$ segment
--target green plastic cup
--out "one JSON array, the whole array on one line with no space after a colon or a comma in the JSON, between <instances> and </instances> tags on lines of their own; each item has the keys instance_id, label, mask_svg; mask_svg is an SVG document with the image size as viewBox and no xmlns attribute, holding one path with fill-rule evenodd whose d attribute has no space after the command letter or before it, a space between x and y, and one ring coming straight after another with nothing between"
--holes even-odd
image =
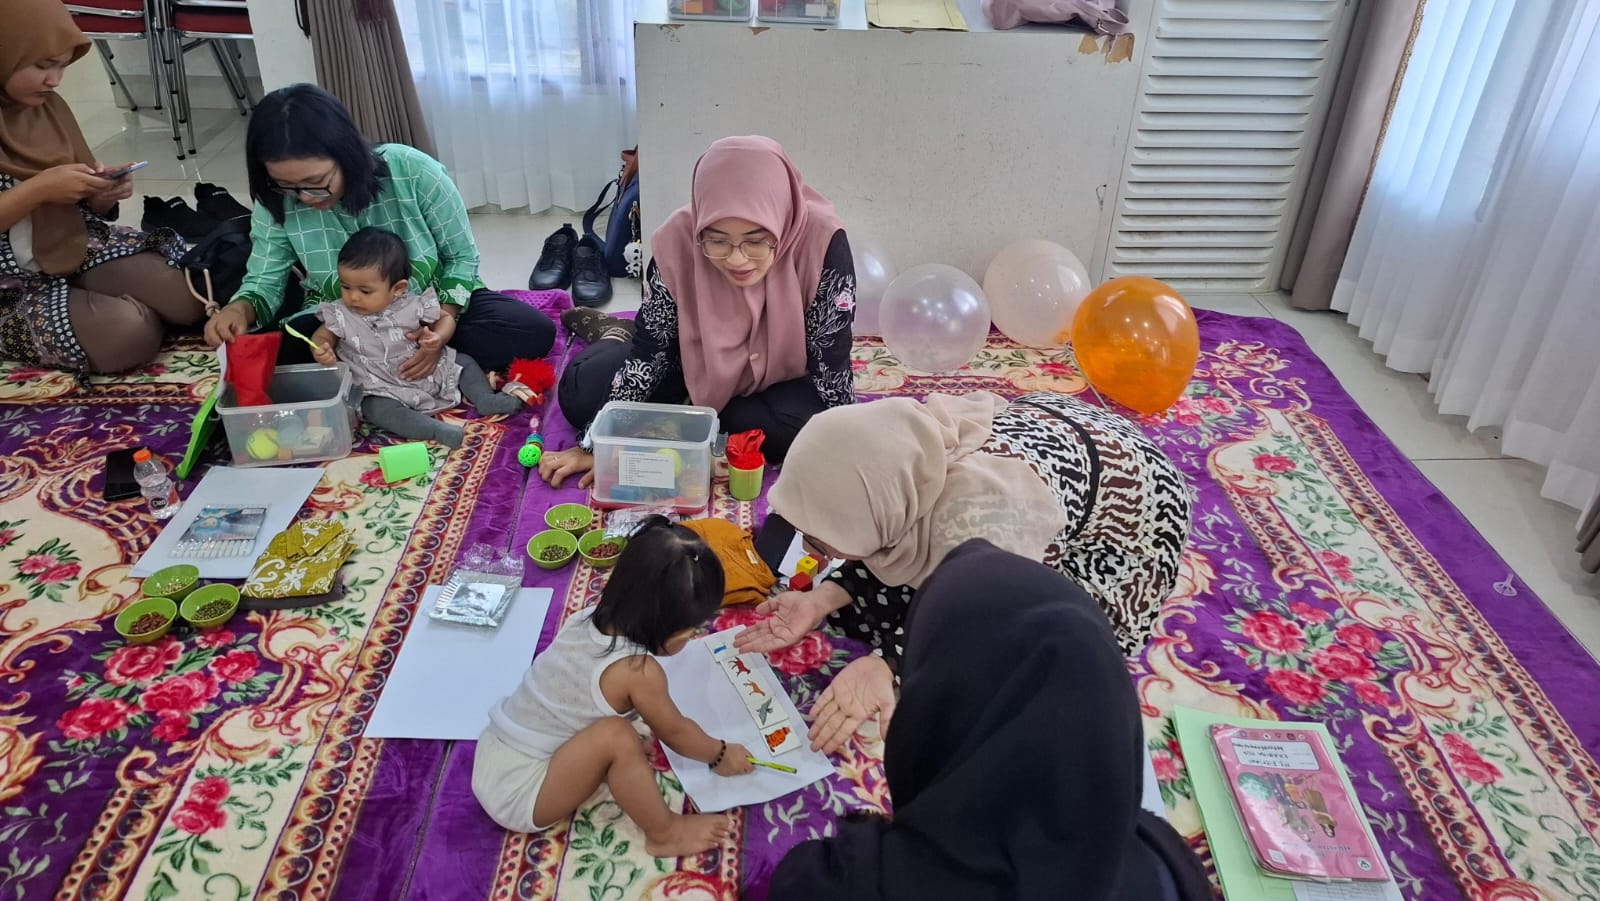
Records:
<instances>
[{"instance_id":1,"label":"green plastic cup","mask_svg":"<svg viewBox=\"0 0 1600 901\"><path fill-rule=\"evenodd\" d=\"M729 491L734 499L742 501L752 501L760 496L765 469L764 465L749 469L743 469L729 466Z\"/></svg>"},{"instance_id":2,"label":"green plastic cup","mask_svg":"<svg viewBox=\"0 0 1600 901\"><path fill-rule=\"evenodd\" d=\"M410 442L402 444L386 446L378 451L380 471L386 482L392 484L427 473L432 468L426 442Z\"/></svg>"}]
</instances>

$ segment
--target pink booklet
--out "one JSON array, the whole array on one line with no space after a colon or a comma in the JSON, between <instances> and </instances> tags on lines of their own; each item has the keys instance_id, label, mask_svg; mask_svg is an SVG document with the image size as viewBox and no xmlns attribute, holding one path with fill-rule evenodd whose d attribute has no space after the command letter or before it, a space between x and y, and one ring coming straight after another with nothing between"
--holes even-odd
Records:
<instances>
[{"instance_id":1,"label":"pink booklet","mask_svg":"<svg viewBox=\"0 0 1600 901\"><path fill-rule=\"evenodd\" d=\"M1365 819L1346 790L1337 762L1318 733L1286 725L1282 728L1245 728L1218 723L1211 731L1221 765L1257 863L1268 874L1325 880L1386 881L1390 878L1378 849L1374 846Z\"/></svg>"}]
</instances>

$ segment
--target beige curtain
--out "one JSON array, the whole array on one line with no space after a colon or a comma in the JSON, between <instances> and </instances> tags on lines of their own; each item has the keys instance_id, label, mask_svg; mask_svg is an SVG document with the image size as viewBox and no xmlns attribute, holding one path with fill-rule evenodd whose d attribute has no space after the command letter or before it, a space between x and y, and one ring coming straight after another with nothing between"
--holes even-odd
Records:
<instances>
[{"instance_id":1,"label":"beige curtain","mask_svg":"<svg viewBox=\"0 0 1600 901\"><path fill-rule=\"evenodd\" d=\"M1280 286L1292 293L1291 304L1303 309L1328 309L1345 256L1422 13L1423 0L1365 0L1357 5L1356 18L1302 207L1290 244Z\"/></svg>"},{"instance_id":2,"label":"beige curtain","mask_svg":"<svg viewBox=\"0 0 1600 901\"><path fill-rule=\"evenodd\" d=\"M421 110L392 0L312 0L307 8L317 76L320 85L338 97L350 111L358 127L374 143L402 143L438 157Z\"/></svg>"},{"instance_id":3,"label":"beige curtain","mask_svg":"<svg viewBox=\"0 0 1600 901\"><path fill-rule=\"evenodd\" d=\"M1591 573L1600 573L1600 495L1592 504L1579 529L1577 548L1581 556L1581 565L1584 570Z\"/></svg>"}]
</instances>

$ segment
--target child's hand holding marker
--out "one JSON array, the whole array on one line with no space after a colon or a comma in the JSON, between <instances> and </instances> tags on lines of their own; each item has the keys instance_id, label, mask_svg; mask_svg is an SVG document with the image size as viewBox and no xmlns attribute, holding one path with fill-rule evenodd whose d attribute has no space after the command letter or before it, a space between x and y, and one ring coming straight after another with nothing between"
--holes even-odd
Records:
<instances>
[{"instance_id":1,"label":"child's hand holding marker","mask_svg":"<svg viewBox=\"0 0 1600 901\"><path fill-rule=\"evenodd\" d=\"M734 743L728 743L721 759L713 769L720 776L734 776L746 774L753 771L754 767L751 761L754 759L747 748L740 744Z\"/></svg>"}]
</instances>

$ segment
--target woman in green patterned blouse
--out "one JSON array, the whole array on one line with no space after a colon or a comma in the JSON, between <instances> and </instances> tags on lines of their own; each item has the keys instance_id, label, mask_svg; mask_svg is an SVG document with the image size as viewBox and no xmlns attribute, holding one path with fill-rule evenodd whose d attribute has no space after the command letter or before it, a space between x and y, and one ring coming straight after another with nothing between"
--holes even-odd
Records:
<instances>
[{"instance_id":1,"label":"woman in green patterned blouse","mask_svg":"<svg viewBox=\"0 0 1600 901\"><path fill-rule=\"evenodd\" d=\"M246 139L246 164L254 207L251 226L252 249L247 274L233 300L207 323L205 335L216 346L256 327L274 326L283 316L284 291L293 265L305 270L305 308L340 297L336 258L345 241L362 227L374 226L399 234L409 249L412 285L436 290L447 319L434 326L450 345L476 359L485 371L504 369L515 358L541 358L550 350L556 333L551 319L532 307L485 288L478 275L479 255L461 196L441 164L420 150L396 143L372 147L336 98L316 86L301 84L274 91L263 99L252 116ZM402 377L423 378L436 366L440 352L421 349L401 366ZM316 329L314 314L300 314L308 318L294 326L305 335ZM285 357L306 350L300 342L285 342Z\"/></svg>"}]
</instances>

